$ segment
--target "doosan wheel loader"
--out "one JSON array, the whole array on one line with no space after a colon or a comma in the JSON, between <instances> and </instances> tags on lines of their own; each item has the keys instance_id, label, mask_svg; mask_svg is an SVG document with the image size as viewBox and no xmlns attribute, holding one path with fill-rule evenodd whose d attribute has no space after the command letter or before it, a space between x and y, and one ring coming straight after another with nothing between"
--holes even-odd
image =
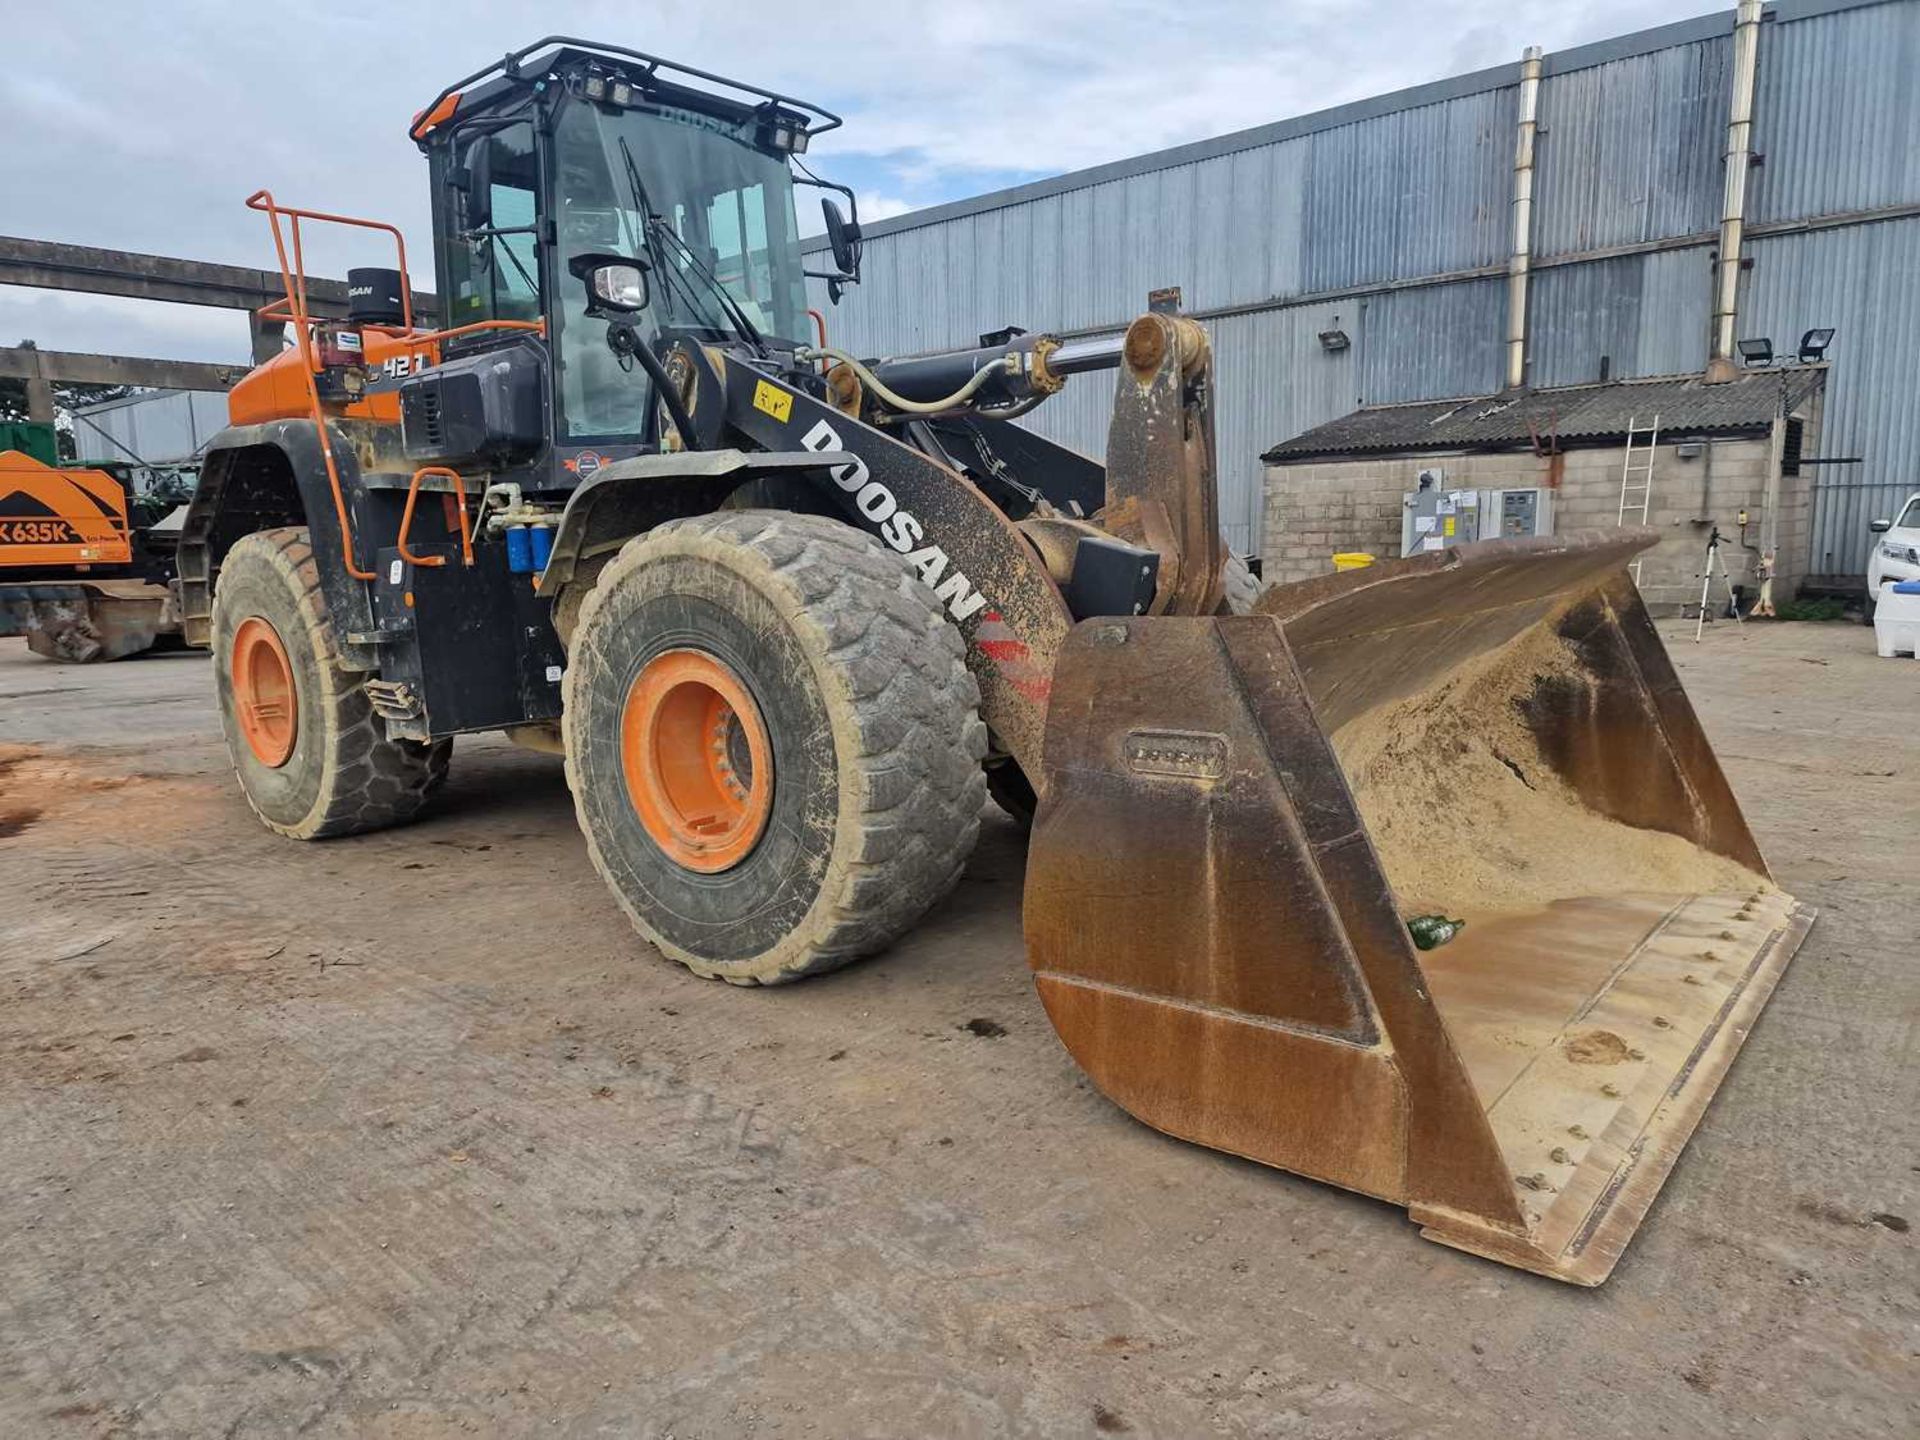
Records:
<instances>
[{"instance_id":1,"label":"doosan wheel loader","mask_svg":"<svg viewBox=\"0 0 1920 1440\"><path fill-rule=\"evenodd\" d=\"M831 348L808 310L794 199L809 142L840 122L821 107L625 48L550 36L438 92L410 126L430 173L440 325L420 323L397 229L251 197L272 227L296 345L233 388L232 426L210 444L179 554L186 630L212 652L227 740L243 793L268 827L308 840L409 820L431 801L456 735L494 730L563 755L588 855L645 939L697 973L744 985L792 980L884 949L956 881L991 794L1031 820L1024 928L1040 1000L1067 1048L1111 1099L1159 1130L1405 1205L1433 1239L1566 1280L1596 1285L1612 1270L1812 917L1775 887L1625 568L1650 531L1494 541L1257 592L1219 529L1209 336L1163 292L1120 335L1087 339L1002 331L954 352L869 360ZM392 268L354 270L345 322L308 314L303 234L342 223L394 248ZM1095 371L1114 389L1104 465L1011 423ZM858 278L859 226L826 198L833 292ZM1405 922L1424 907L1468 922L1451 944L1418 952Z\"/></svg>"},{"instance_id":2,"label":"doosan wheel loader","mask_svg":"<svg viewBox=\"0 0 1920 1440\"><path fill-rule=\"evenodd\" d=\"M58 464L56 437L50 423L0 424L0 636L24 635L31 651L48 659L77 663L116 660L179 641L179 615L171 585L182 485L137 495L130 478L105 468Z\"/></svg>"}]
</instances>

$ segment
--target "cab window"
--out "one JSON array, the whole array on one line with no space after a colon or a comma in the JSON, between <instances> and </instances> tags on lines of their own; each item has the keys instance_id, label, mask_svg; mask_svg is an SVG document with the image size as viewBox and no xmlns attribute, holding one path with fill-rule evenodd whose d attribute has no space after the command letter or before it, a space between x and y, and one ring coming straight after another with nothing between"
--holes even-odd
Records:
<instances>
[{"instance_id":1,"label":"cab window","mask_svg":"<svg viewBox=\"0 0 1920 1440\"><path fill-rule=\"evenodd\" d=\"M455 227L447 242L448 326L487 320L538 320L542 314L536 234L537 164L532 124L519 122L486 130L457 142L454 159L461 181L454 187Z\"/></svg>"}]
</instances>

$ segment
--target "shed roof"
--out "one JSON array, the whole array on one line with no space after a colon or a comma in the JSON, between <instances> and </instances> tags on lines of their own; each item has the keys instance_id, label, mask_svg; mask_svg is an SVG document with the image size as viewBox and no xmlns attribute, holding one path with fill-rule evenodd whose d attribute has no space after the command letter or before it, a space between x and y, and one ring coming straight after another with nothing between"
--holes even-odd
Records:
<instances>
[{"instance_id":1,"label":"shed roof","mask_svg":"<svg viewBox=\"0 0 1920 1440\"><path fill-rule=\"evenodd\" d=\"M1630 425L1644 429L1657 418L1661 432L1681 435L1764 432L1783 408L1790 414L1824 383L1825 366L1795 366L1744 372L1728 382L1708 384L1697 374L1516 391L1488 396L1365 407L1278 444L1264 454L1266 463L1282 463L1349 454L1417 451L1503 449L1557 436L1562 443L1590 444L1625 437Z\"/></svg>"}]
</instances>

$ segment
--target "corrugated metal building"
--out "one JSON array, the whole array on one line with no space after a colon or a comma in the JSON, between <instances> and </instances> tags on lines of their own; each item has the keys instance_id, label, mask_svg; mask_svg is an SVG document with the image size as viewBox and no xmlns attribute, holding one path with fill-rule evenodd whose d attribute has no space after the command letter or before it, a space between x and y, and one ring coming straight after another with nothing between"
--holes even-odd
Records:
<instances>
[{"instance_id":1,"label":"corrugated metal building","mask_svg":"<svg viewBox=\"0 0 1920 1440\"><path fill-rule=\"evenodd\" d=\"M1223 509L1235 549L1260 549L1262 452L1283 439L1369 404L1489 394L1502 388L1505 297L1520 69L1513 64L868 225L863 283L827 314L835 342L870 356L907 354L968 343L1005 323L1075 334L1119 330L1157 286L1182 286L1186 308L1208 322L1218 354ZM1778 0L1761 26L1739 335L1769 337L1788 354L1808 327L1835 327L1821 452L1864 462L1817 471L1811 565L1823 575L1864 571L1870 516L1887 513L1920 479L1920 117L1911 78L1920 66L1920 0ZM1698 370L1708 361L1733 55L1732 11L1545 56L1539 103L1527 381L1536 387ZM1031 417L1033 428L1098 455L1110 402L1105 385L1083 379ZM1345 331L1346 349L1324 349L1320 333Z\"/></svg>"}]
</instances>

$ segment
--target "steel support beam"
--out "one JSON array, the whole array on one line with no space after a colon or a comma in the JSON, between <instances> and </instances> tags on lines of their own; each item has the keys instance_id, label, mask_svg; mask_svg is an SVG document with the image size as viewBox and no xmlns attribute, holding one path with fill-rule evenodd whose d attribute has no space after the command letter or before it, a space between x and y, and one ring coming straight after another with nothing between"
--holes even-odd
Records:
<instances>
[{"instance_id":1,"label":"steel support beam","mask_svg":"<svg viewBox=\"0 0 1920 1440\"><path fill-rule=\"evenodd\" d=\"M0 284L123 296L165 302L253 310L285 296L278 271L0 235ZM310 312L319 317L335 317L345 313L345 282L309 276L307 294ZM428 318L438 309L434 295L416 291L413 304L417 317Z\"/></svg>"},{"instance_id":2,"label":"steel support beam","mask_svg":"<svg viewBox=\"0 0 1920 1440\"><path fill-rule=\"evenodd\" d=\"M0 378L27 380L30 411L34 407L36 391L44 392L48 414L34 418L52 420L50 384L56 382L79 384L124 385L167 389L226 390L247 371L245 366L41 350L31 346L0 347Z\"/></svg>"}]
</instances>

